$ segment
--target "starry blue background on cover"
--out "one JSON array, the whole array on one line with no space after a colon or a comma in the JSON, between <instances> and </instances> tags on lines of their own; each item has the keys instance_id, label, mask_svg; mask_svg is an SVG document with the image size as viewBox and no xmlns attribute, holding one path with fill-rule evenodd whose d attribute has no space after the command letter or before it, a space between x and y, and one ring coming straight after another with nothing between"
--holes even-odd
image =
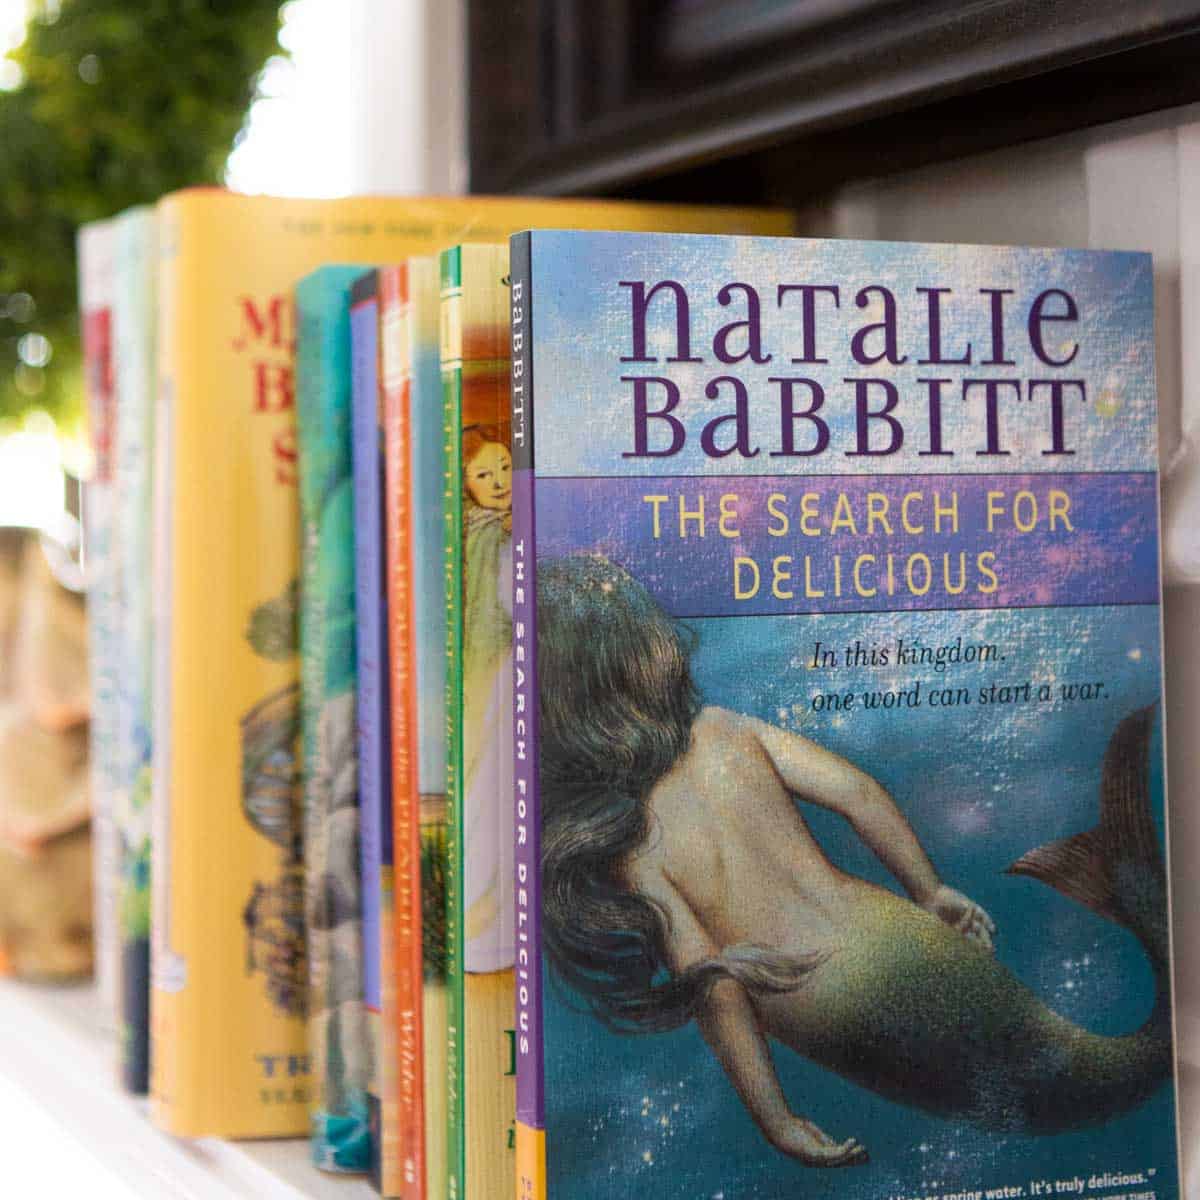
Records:
<instances>
[{"instance_id":1,"label":"starry blue background on cover","mask_svg":"<svg viewBox=\"0 0 1200 1200\"><path fill-rule=\"evenodd\" d=\"M885 784L946 881L984 905L998 925L997 954L1021 981L1063 1016L1098 1032L1117 1035L1138 1027L1149 1014L1155 989L1147 961L1134 937L1034 880L1005 876L1002 871L1029 848L1090 828L1097 821L1101 758L1108 738L1122 716L1158 697L1158 609L1150 606L1009 613L948 613L713 619L688 622L699 636L693 667L704 700L793 729L844 756ZM1048 1137L997 1134L937 1119L878 1097L774 1044L774 1059L788 1102L834 1137L859 1137L872 1156L866 1167L823 1171L803 1167L768 1147L694 1025L670 1034L618 1037L581 1012L547 973L545 983L547 1154L551 1197L590 1200L636 1196L681 1200L794 1200L797 1196L889 1200L1108 1171L1130 1174L1157 1167L1151 1185L1161 1200L1176 1196L1174 1106L1169 1085L1143 1108L1096 1129ZM969 706L829 715L812 711L812 697L825 691L886 690L912 684L977 690L993 682L1076 682L1103 679L1109 698L1092 702ZM898 636L935 647L961 636L965 643L997 645L1005 661L982 665L822 672L809 669L815 639L828 646L892 644ZM801 810L819 842L837 866L896 890L897 885L842 820L805 803ZM1152 751L1155 796L1161 801L1161 733L1156 730Z\"/></svg>"},{"instance_id":2,"label":"starry blue background on cover","mask_svg":"<svg viewBox=\"0 0 1200 1200\"><path fill-rule=\"evenodd\" d=\"M1141 472L1157 469L1150 260L1142 255L896 244L553 233L535 235L533 252L535 441L538 476L850 474L871 470L918 474L959 470ZM693 670L704 700L799 731L874 775L893 794L945 881L978 900L998 922L997 954L1022 982L1067 1018L1107 1035L1129 1032L1148 1016L1155 988L1145 957L1133 936L1035 881L1002 874L1025 850L1095 825L1103 750L1119 719L1160 696L1160 624L1157 604L1120 607L696 618ZM664 1200L916 1199L1007 1185L1029 1189L1030 1181L1154 1171L1143 1185L1112 1188L1098 1196L1153 1189L1161 1200L1177 1196L1173 1091L1167 1084L1144 1107L1095 1129L1041 1138L988 1132L934 1118L879 1098L775 1045L775 1065L792 1107L838 1138L856 1136L872 1154L866 1167L823 1171L801 1166L768 1147L694 1025L667 1035L610 1034L546 974L544 1007L548 1184L553 1200L612 1200L633 1195ZM1074 458L1044 458L1045 424L1003 416L1011 459L978 459L982 407L945 403L944 440L958 458L921 458L922 434L884 462L844 457L854 424L841 381L854 374L886 375L900 388L905 420L920 417L924 306L916 303L918 286L953 288L942 313L946 352L989 345L988 311L978 289L1009 288L1005 340L1012 367L938 367L953 398L963 375L1053 376L1033 356L1023 331L1029 299L1044 287L1065 287L1080 304L1080 322L1050 328L1054 354L1079 340L1079 356L1060 376L1087 379L1089 403L1067 408ZM682 280L692 299L695 365L622 365L630 351L628 297L619 279ZM833 450L818 460L766 458L779 424L766 377L786 372L809 374L826 385ZM673 459L633 460L630 392L619 376L636 372L668 374L681 385L688 446ZM956 642L995 645L1001 658L985 664L820 671L810 667L814 642L893 646L899 637L933 646ZM760 458L708 460L698 451L700 425L730 407L703 394L709 377L734 372L749 386ZM727 366L711 361L711 331L744 312L716 304L717 289L730 280L752 283L762 295L766 364ZM839 283L842 307L822 316L820 348L828 367L791 367L799 321L774 305L775 285L782 282ZM854 293L868 282L888 285L900 300L902 366L861 368L848 359L849 333L880 315L876 300L857 308ZM972 700L956 707L814 712L813 699L826 691L886 690L921 684L966 689ZM803 815L835 864L885 886L897 886L844 822L807 804ZM624 530L620 514L554 522L554 552L602 552L621 562L622 537L637 541L633 512ZM1047 682L1055 699L1047 703L982 704L980 687ZM1156 721L1151 788L1162 828L1161 729ZM1101 700L1064 701L1061 684L1104 682ZM679 580L642 580L669 609ZM652 320L649 345L663 353L674 330ZM1106 548L1121 554L1119 523Z\"/></svg>"}]
</instances>

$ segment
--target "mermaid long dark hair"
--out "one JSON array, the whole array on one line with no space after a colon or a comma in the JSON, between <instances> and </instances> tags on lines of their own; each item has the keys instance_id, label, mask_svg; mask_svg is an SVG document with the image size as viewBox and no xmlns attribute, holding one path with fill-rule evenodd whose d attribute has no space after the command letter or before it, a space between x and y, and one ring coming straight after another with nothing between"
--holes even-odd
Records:
<instances>
[{"instance_id":1,"label":"mermaid long dark hair","mask_svg":"<svg viewBox=\"0 0 1200 1200\"><path fill-rule=\"evenodd\" d=\"M689 748L700 701L690 670L691 634L670 618L629 573L603 557L578 555L539 564L537 590L543 949L555 973L609 1027L620 1032L655 1032L679 1027L694 1018L714 983L731 977L753 992L792 991L816 962L749 945L728 946L718 955L672 974L667 964L670 917L660 905L629 889L622 879L622 863L652 835L646 801L653 788Z\"/></svg>"}]
</instances>

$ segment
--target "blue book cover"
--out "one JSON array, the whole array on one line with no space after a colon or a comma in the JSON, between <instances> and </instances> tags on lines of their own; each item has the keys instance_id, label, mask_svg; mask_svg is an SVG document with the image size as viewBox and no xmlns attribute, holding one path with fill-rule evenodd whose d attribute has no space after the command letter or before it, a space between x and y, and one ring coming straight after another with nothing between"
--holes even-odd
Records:
<instances>
[{"instance_id":1,"label":"blue book cover","mask_svg":"<svg viewBox=\"0 0 1200 1200\"><path fill-rule=\"evenodd\" d=\"M301 553L300 620L306 940L309 982L308 1010L309 1044L316 1089L311 1128L314 1162L323 1169L362 1172L370 1167L370 1139L367 1088L372 1066L364 1000L363 917L358 764L354 474L352 469L351 288L363 266L323 266L300 281L295 292L298 326L296 393Z\"/></svg>"},{"instance_id":2,"label":"blue book cover","mask_svg":"<svg viewBox=\"0 0 1200 1200\"><path fill-rule=\"evenodd\" d=\"M383 973L392 970L391 941L392 789L384 506L382 414L378 364L379 360L377 273L372 271L354 281L350 314L352 350L352 438L354 493L354 525L359 806L361 825L364 996L371 1053L368 1092L371 1134L371 1175L376 1187L389 1196L395 1187L382 1188L385 1177L390 1181L396 1165L381 1163L385 1148L394 1148L384 1132L384 1075L382 1059L384 1008Z\"/></svg>"},{"instance_id":3,"label":"blue book cover","mask_svg":"<svg viewBox=\"0 0 1200 1200\"><path fill-rule=\"evenodd\" d=\"M1029 1200L1065 1196L1169 1200L1179 1195L1165 852L1157 453L1151 259L1143 253L550 231L512 241L513 633L517 943L518 1195L559 1199L832 1196L847 1200Z\"/></svg>"}]
</instances>

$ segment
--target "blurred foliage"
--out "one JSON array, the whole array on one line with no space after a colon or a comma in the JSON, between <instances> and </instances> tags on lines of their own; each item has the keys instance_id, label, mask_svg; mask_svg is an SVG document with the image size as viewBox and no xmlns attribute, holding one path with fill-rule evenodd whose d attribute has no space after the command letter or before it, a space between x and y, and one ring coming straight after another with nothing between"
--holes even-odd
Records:
<instances>
[{"instance_id":1,"label":"blurred foliage","mask_svg":"<svg viewBox=\"0 0 1200 1200\"><path fill-rule=\"evenodd\" d=\"M17 88L0 94L0 422L37 406L70 423L83 413L76 294L75 236L78 226L184 186L221 183L226 159L254 96L258 73L278 48L280 0L38 0L23 45L11 54L24 76ZM21 338L32 332L50 340L52 356L44 368L21 363ZM35 338L24 342L26 357L44 358L44 345Z\"/></svg>"}]
</instances>

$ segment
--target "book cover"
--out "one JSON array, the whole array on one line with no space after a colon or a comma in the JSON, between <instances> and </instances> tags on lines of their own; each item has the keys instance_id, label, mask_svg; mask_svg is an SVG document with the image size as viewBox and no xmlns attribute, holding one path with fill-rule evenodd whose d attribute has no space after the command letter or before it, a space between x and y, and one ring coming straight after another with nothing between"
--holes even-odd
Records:
<instances>
[{"instance_id":1,"label":"book cover","mask_svg":"<svg viewBox=\"0 0 1200 1200\"><path fill-rule=\"evenodd\" d=\"M113 315L117 245L116 229L112 221L98 221L81 227L77 241L79 300L84 381L92 470L83 492L83 544L86 575L91 713L89 728L89 786L92 813L94 969L103 1021L118 1029L121 946L118 913L119 853L113 817L120 774L117 715L120 674L120 566L115 515L115 471L117 416Z\"/></svg>"},{"instance_id":2,"label":"book cover","mask_svg":"<svg viewBox=\"0 0 1200 1200\"><path fill-rule=\"evenodd\" d=\"M397 1005L400 1035L397 1126L404 1149L406 1196L441 1198L447 1191L446 1031L447 1027L446 950L446 608L443 575L442 496L445 485L439 345L439 288L437 260L417 257L380 271L382 365L386 415L389 599L393 689L393 732L395 793Z\"/></svg>"},{"instance_id":3,"label":"book cover","mask_svg":"<svg viewBox=\"0 0 1200 1200\"><path fill-rule=\"evenodd\" d=\"M518 1194L524 1197L830 1196L938 1200L1178 1196L1162 741L1157 467L1151 258L1141 254L940 245L538 232L514 238L512 279L517 946Z\"/></svg>"},{"instance_id":4,"label":"book cover","mask_svg":"<svg viewBox=\"0 0 1200 1200\"><path fill-rule=\"evenodd\" d=\"M298 282L295 295L298 323L296 394L301 527L300 645L305 911L309 975L308 1018L314 1085L311 1138L315 1163L327 1170L367 1171L371 1156L367 1085L371 1070L364 995L364 894L359 842L378 844L378 819L359 808L359 720L357 696L356 558L358 539L370 529L356 528L357 482L353 468L354 417L352 412L351 287L364 270L361 266L324 266ZM379 619L377 613L365 613L368 628ZM375 712L363 714L369 725Z\"/></svg>"},{"instance_id":5,"label":"book cover","mask_svg":"<svg viewBox=\"0 0 1200 1200\"><path fill-rule=\"evenodd\" d=\"M117 859L117 908L120 944L119 977L119 1044L121 1077L124 1088L136 1094L147 1092L149 1079L150 895L150 800L152 649L151 528L156 367L155 350L157 270L156 224L152 207L134 208L114 219L116 242L113 318L116 389L115 484L115 528L120 550L119 680L117 689L116 736L119 767L113 814Z\"/></svg>"},{"instance_id":6,"label":"book cover","mask_svg":"<svg viewBox=\"0 0 1200 1200\"><path fill-rule=\"evenodd\" d=\"M362 881L364 995L369 1049L367 1091L371 1154L370 1171L374 1186L387 1198L401 1195L402 1163L392 1095L394 1078L386 1066L394 1060L394 940L391 711L388 631L382 393L380 388L378 272L371 271L355 280L351 290L352 432L356 611L359 797L361 820L360 852Z\"/></svg>"},{"instance_id":7,"label":"book cover","mask_svg":"<svg viewBox=\"0 0 1200 1200\"><path fill-rule=\"evenodd\" d=\"M510 1193L513 1171L515 1079L512 1050L513 1028L512 761L509 731L511 685L511 466L508 412L508 253L503 245L463 245L441 254L441 356L445 438L444 559L448 627L446 688L447 736L448 1158L449 1197L500 1197Z\"/></svg>"},{"instance_id":8,"label":"book cover","mask_svg":"<svg viewBox=\"0 0 1200 1200\"><path fill-rule=\"evenodd\" d=\"M299 664L296 627L299 551L292 290L299 278L325 262L394 262L465 240L495 240L530 222L787 232L792 218L779 212L504 198L286 200L194 188L159 201L159 398L156 419L155 522L156 622L153 772L151 1082L155 1119L175 1134L237 1136L297 1135L307 1131L313 1080L307 1046L302 876L299 860Z\"/></svg>"}]
</instances>

